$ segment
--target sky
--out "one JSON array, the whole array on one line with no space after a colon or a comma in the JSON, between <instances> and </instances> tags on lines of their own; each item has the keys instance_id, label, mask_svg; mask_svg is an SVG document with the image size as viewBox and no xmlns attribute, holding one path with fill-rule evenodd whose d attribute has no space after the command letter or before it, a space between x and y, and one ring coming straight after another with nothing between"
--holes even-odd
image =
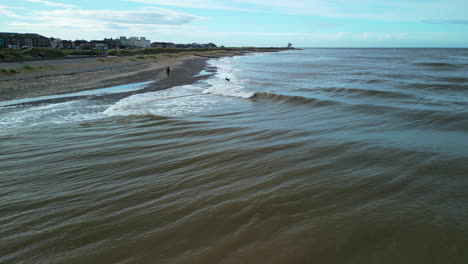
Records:
<instances>
[{"instance_id":1,"label":"sky","mask_svg":"<svg viewBox=\"0 0 468 264\"><path fill-rule=\"evenodd\" d=\"M111 0L77 0L71 1L59 0L0 0L0 32L38 33L45 36L70 40L81 39L91 40L123 36L143 36L152 41L183 43L213 43L226 46L258 46L267 47L286 46L289 41L296 47L468 47L468 0Z\"/></svg>"}]
</instances>

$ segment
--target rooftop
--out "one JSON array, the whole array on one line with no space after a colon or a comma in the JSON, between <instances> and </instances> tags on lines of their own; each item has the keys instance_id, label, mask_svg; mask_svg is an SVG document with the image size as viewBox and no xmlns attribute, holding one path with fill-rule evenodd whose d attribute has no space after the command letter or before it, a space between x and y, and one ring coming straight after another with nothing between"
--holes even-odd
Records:
<instances>
[{"instance_id":1,"label":"rooftop","mask_svg":"<svg viewBox=\"0 0 468 264\"><path fill-rule=\"evenodd\" d=\"M44 37L44 36L34 33L18 33L4 32L0 32L0 37L12 38L16 37L27 38L31 38Z\"/></svg>"}]
</instances>

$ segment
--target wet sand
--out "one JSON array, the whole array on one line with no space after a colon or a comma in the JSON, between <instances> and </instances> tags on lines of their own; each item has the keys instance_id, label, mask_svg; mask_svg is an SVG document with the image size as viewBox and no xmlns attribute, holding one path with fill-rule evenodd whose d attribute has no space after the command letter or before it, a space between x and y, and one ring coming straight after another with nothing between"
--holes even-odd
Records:
<instances>
[{"instance_id":1,"label":"wet sand","mask_svg":"<svg viewBox=\"0 0 468 264\"><path fill-rule=\"evenodd\" d=\"M156 81L144 90L158 90L180 85L192 83L204 77L193 77L205 68L207 59L228 56L242 55L250 52L244 51L225 51L227 52L209 53L202 55L165 54L125 57L97 57L66 59L44 60L21 62L9 62L0 64L0 69L14 69L18 72L14 74L0 73L0 101L5 101L18 99L76 92L92 89L97 89L139 82ZM172 67L171 75L168 79L165 71L166 67Z\"/></svg>"},{"instance_id":2,"label":"wet sand","mask_svg":"<svg viewBox=\"0 0 468 264\"><path fill-rule=\"evenodd\" d=\"M187 69L202 70L205 66L206 59L193 56L188 56L180 58L166 58L161 60L147 59L123 58L86 58L63 60L38 61L25 63L9 63L0 65L0 67L7 67L11 68L16 67L20 68L27 64L35 69L21 71L17 74L2 74L0 77L0 101L10 100L43 96L55 94L71 93L91 89L96 89L132 83L149 81L154 80L159 81L166 78L165 68L170 66L173 70L173 76L177 75L185 80L189 78Z\"/></svg>"}]
</instances>

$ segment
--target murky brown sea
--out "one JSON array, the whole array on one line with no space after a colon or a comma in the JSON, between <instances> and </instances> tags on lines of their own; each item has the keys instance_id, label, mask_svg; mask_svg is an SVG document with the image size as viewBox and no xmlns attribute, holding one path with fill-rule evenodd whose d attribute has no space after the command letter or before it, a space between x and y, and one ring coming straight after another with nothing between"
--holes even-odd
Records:
<instances>
[{"instance_id":1,"label":"murky brown sea","mask_svg":"<svg viewBox=\"0 0 468 264\"><path fill-rule=\"evenodd\" d=\"M441 77L422 66L426 82L435 86L440 83L430 78L453 78L445 83L453 89L436 92L416 87L402 89L401 76L393 80L395 84L356 81L355 87L340 85L340 79L326 73L331 69L322 65L321 76L293 71L289 80L277 86L271 83L271 75L264 79L268 60L299 63L293 52L221 61L248 65L263 65L260 72L237 73L256 94L253 99L225 97L211 93L188 97L171 105L169 101L182 99L148 100L155 94L149 94L118 109L132 114L89 118L82 105L74 108L73 104L93 105L99 113L110 108L93 101L88 101L3 109L0 115L2 124L17 124L0 132L0 263L468 263L468 159L467 92L458 88L466 85L454 71ZM305 50L298 57L323 55L337 59L346 56L338 50ZM354 67L352 72L366 74L385 64L361 62L361 67ZM175 116L164 116L147 112L136 114L132 111L158 111L164 108ZM38 116L47 121L32 127L25 126ZM396 74L395 69L389 66L373 74ZM288 85L288 81L311 90L309 94ZM176 105L193 112L176 115ZM351 50L346 57L362 55L359 51ZM338 73L343 62L338 61L334 67ZM450 92L460 96L444 96ZM397 51L385 51L392 56ZM204 109L195 111L195 105Z\"/></svg>"}]
</instances>

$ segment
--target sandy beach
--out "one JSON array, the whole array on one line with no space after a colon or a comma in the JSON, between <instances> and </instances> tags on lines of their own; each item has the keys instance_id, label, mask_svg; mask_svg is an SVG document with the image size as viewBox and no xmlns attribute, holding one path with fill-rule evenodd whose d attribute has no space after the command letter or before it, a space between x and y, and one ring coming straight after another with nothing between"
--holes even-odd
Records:
<instances>
[{"instance_id":1,"label":"sandy beach","mask_svg":"<svg viewBox=\"0 0 468 264\"><path fill-rule=\"evenodd\" d=\"M0 63L0 70L6 70L15 69L15 74L0 72L0 101L5 101L18 99L76 92L85 90L102 88L139 82L154 81L147 89L154 90L164 89L174 86L192 83L203 77L193 77L205 68L207 59L226 56L244 55L247 51L223 51L219 52L196 55L188 54L163 54L126 57L101 57L71 58L48 60L41 60L22 62L10 62ZM165 68L171 67L171 78L167 78Z\"/></svg>"}]
</instances>

